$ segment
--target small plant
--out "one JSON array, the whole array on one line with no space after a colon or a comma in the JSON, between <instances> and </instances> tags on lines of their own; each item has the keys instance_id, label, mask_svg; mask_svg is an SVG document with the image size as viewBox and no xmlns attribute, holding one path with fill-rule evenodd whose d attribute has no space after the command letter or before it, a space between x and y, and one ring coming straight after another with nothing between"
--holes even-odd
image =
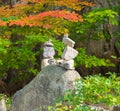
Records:
<instances>
[{"instance_id":1,"label":"small plant","mask_svg":"<svg viewBox=\"0 0 120 111\"><path fill-rule=\"evenodd\" d=\"M87 104L104 104L105 108L106 107L112 106L120 104L120 77L118 77L117 78L116 73L106 73L109 74L109 77L107 78L100 75L89 76L84 79L83 78L84 86L83 94L84 96L84 102Z\"/></svg>"},{"instance_id":2,"label":"small plant","mask_svg":"<svg viewBox=\"0 0 120 111\"><path fill-rule=\"evenodd\" d=\"M54 106L49 106L48 109L50 111L102 111L102 109L107 108L109 109L111 106L115 106L120 104L120 77L118 77L117 78L116 73L110 73L110 72L106 74L110 76L108 78L104 77L99 74L98 75L94 75L88 76L82 79L76 81L75 84L76 88L75 90L71 90L67 91L66 92L63 97L56 102ZM98 105L99 105L101 109L101 110L96 109L98 108L92 107Z\"/></svg>"}]
</instances>

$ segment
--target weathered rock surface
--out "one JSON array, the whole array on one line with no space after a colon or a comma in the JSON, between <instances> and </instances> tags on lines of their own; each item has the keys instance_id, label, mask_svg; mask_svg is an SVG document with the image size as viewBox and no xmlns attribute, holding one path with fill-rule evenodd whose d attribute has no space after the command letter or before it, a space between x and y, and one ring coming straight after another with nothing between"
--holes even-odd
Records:
<instances>
[{"instance_id":1,"label":"weathered rock surface","mask_svg":"<svg viewBox=\"0 0 120 111\"><path fill-rule=\"evenodd\" d=\"M57 66L48 66L44 68L43 69L28 85L27 85L22 89L21 90L16 92L13 98L12 104L11 106L11 110L9 111L34 111L32 110L39 111L41 110L39 108L42 107L43 109L41 111L47 111L47 107L48 105L52 105L54 102L55 98L59 97L66 91L64 90L70 89L74 89L74 80L81 77L80 76L75 70L67 70L61 67ZM37 108L39 109L37 110L34 109L38 109Z\"/></svg>"}]
</instances>

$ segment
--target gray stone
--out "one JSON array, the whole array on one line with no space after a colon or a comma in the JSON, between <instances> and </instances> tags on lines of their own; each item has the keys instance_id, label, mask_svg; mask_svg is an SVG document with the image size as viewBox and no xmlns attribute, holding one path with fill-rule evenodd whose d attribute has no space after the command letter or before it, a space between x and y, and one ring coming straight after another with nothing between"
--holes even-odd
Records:
<instances>
[{"instance_id":1,"label":"gray stone","mask_svg":"<svg viewBox=\"0 0 120 111\"><path fill-rule=\"evenodd\" d=\"M53 47L51 47L45 46L44 48L43 57L46 58L54 58L55 52Z\"/></svg>"},{"instance_id":2,"label":"gray stone","mask_svg":"<svg viewBox=\"0 0 120 111\"><path fill-rule=\"evenodd\" d=\"M74 66L74 60L64 60L64 61L61 66L65 68L66 69L71 70L75 69Z\"/></svg>"},{"instance_id":3,"label":"gray stone","mask_svg":"<svg viewBox=\"0 0 120 111\"><path fill-rule=\"evenodd\" d=\"M42 69L47 66L51 64L48 63L49 59L43 59L41 63L41 69Z\"/></svg>"},{"instance_id":4,"label":"gray stone","mask_svg":"<svg viewBox=\"0 0 120 111\"><path fill-rule=\"evenodd\" d=\"M45 67L31 82L22 89L21 90L16 92L14 96L12 101L11 110L9 111L34 111L32 110L39 111L47 111L47 106L50 105L54 104L54 100L58 97L59 97L64 94L65 91L69 89L73 89L75 88L74 84L74 80L81 77L80 76L79 73L74 70L67 70L64 68L58 66L52 65L48 65L50 66ZM36 110L34 110L41 107L43 109L39 110L41 109Z\"/></svg>"},{"instance_id":5,"label":"gray stone","mask_svg":"<svg viewBox=\"0 0 120 111\"><path fill-rule=\"evenodd\" d=\"M0 111L8 111L6 109L5 100L3 99L1 100L0 101Z\"/></svg>"},{"instance_id":6,"label":"gray stone","mask_svg":"<svg viewBox=\"0 0 120 111\"><path fill-rule=\"evenodd\" d=\"M65 34L63 37L63 43L67 46L74 47L75 42L71 39L69 37L68 39L68 34Z\"/></svg>"},{"instance_id":7,"label":"gray stone","mask_svg":"<svg viewBox=\"0 0 120 111\"><path fill-rule=\"evenodd\" d=\"M64 68L69 70L70 68L70 70L74 69L74 60L73 59L78 55L78 51L73 48L75 43L74 41L69 38L68 39L68 34L64 34L63 41L63 42L66 46L66 47L63 52L62 57L63 61L56 63L60 65L58 66L64 67Z\"/></svg>"},{"instance_id":8,"label":"gray stone","mask_svg":"<svg viewBox=\"0 0 120 111\"><path fill-rule=\"evenodd\" d=\"M43 56L44 60L43 58L41 65L41 69L42 69L47 66L51 64L54 64L54 59L55 51L53 47L53 43L52 45L51 40L50 40L46 42L45 42L44 46L43 50L44 48L43 52Z\"/></svg>"},{"instance_id":9,"label":"gray stone","mask_svg":"<svg viewBox=\"0 0 120 111\"><path fill-rule=\"evenodd\" d=\"M49 41L45 42L44 47L43 56L45 59L48 58L54 58L55 52L54 47L53 49L53 45L50 39Z\"/></svg>"},{"instance_id":10,"label":"gray stone","mask_svg":"<svg viewBox=\"0 0 120 111\"><path fill-rule=\"evenodd\" d=\"M68 46L67 45L63 52L62 57L62 59L67 60L71 60L75 58L78 54L78 51Z\"/></svg>"}]
</instances>

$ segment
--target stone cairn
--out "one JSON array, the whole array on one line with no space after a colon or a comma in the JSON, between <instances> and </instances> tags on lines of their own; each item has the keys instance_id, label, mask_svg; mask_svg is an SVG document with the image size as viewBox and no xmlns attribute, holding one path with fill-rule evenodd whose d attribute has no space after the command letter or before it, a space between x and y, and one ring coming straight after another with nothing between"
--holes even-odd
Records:
<instances>
[{"instance_id":1,"label":"stone cairn","mask_svg":"<svg viewBox=\"0 0 120 111\"><path fill-rule=\"evenodd\" d=\"M78 51L77 51L73 48L75 44L75 42L69 38L68 39L68 34L65 34L63 37L63 42L65 45L66 46L64 50L62 55L62 59L56 60L54 58L55 52L53 47L53 43L52 45L51 40L47 41L44 45L44 49L43 56L44 59L42 60L41 69L47 66L47 65L54 64L58 65L65 68L66 69L74 69L74 58L78 55Z\"/></svg>"},{"instance_id":2,"label":"stone cairn","mask_svg":"<svg viewBox=\"0 0 120 111\"><path fill-rule=\"evenodd\" d=\"M50 40L46 42L45 42L44 46L43 55L43 59L41 65L41 69L42 69L47 66L51 64L55 64L54 55L55 55L55 51L53 47L53 43L52 45L51 40Z\"/></svg>"}]
</instances>

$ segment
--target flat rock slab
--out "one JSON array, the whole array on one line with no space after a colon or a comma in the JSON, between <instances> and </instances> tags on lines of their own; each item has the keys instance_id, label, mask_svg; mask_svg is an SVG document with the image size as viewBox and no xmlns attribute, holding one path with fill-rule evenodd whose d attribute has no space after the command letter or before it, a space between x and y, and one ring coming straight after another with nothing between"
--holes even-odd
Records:
<instances>
[{"instance_id":1,"label":"flat rock slab","mask_svg":"<svg viewBox=\"0 0 120 111\"><path fill-rule=\"evenodd\" d=\"M65 91L69 89L73 89L75 88L74 83L75 79L81 78L78 72L74 70L67 70L61 67L53 65L51 65L42 69L42 71L27 85L22 89L16 92L14 96L13 97L11 108L11 110L10 111L47 111L47 107L54 104L54 100L64 94ZM41 107L41 110L40 109Z\"/></svg>"}]
</instances>

